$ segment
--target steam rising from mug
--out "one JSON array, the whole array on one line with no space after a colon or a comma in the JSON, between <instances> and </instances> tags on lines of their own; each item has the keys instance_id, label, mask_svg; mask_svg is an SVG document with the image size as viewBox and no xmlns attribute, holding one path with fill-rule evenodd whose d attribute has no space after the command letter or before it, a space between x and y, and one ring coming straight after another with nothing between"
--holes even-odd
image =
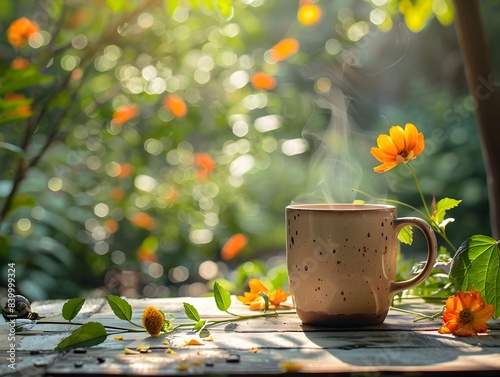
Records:
<instances>
[{"instance_id":1,"label":"steam rising from mug","mask_svg":"<svg viewBox=\"0 0 500 377\"><path fill-rule=\"evenodd\" d=\"M300 195L294 199L292 203L348 203L356 199L352 189L358 187L362 178L362 169L354 154L353 148L351 144L351 129L347 109L349 99L337 88L332 88L331 93L331 101L324 106L329 106L331 111L331 118L328 128L322 136L313 133L311 129L305 128L302 135L312 146L315 151L312 157L310 171L311 175L309 181L311 186L306 193Z\"/></svg>"}]
</instances>

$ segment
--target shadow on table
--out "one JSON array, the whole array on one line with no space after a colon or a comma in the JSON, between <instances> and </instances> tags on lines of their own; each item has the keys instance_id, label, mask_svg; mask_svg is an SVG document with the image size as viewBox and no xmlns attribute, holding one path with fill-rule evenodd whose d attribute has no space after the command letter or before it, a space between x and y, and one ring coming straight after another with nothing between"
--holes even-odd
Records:
<instances>
[{"instance_id":1,"label":"shadow on table","mask_svg":"<svg viewBox=\"0 0 500 377\"><path fill-rule=\"evenodd\" d=\"M342 332L336 331L311 332L305 331L304 333L309 342L316 345L326 351L333 357L347 364L359 367L366 367L368 371L374 368L381 369L394 369L394 367L410 368L430 370L435 369L445 371L450 367L459 371L462 366L464 371L479 370L500 370L500 362L498 356L500 348L500 333L463 338L437 334L437 332L392 331L365 331L359 330Z\"/></svg>"}]
</instances>

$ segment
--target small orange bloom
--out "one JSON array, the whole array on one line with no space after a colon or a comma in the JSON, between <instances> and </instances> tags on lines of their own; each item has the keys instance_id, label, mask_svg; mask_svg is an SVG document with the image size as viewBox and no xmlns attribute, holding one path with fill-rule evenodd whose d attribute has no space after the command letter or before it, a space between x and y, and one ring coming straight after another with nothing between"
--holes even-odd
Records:
<instances>
[{"instance_id":1,"label":"small orange bloom","mask_svg":"<svg viewBox=\"0 0 500 377\"><path fill-rule=\"evenodd\" d=\"M285 38L280 41L276 44L270 49L270 55L273 60L277 62L284 60L298 51L300 46L298 41L293 38Z\"/></svg>"},{"instance_id":2,"label":"small orange bloom","mask_svg":"<svg viewBox=\"0 0 500 377\"><path fill-rule=\"evenodd\" d=\"M276 79L272 76L263 72L256 72L253 76L251 82L252 86L257 89L270 90L274 89L276 85Z\"/></svg>"},{"instance_id":3,"label":"small orange bloom","mask_svg":"<svg viewBox=\"0 0 500 377\"><path fill-rule=\"evenodd\" d=\"M194 163L196 167L197 171L197 176L198 180L203 181L208 179L212 171L216 169L216 164L210 155L203 153L196 153L193 157Z\"/></svg>"},{"instance_id":4,"label":"small orange bloom","mask_svg":"<svg viewBox=\"0 0 500 377\"><path fill-rule=\"evenodd\" d=\"M14 21L13 21L7 30L7 36L10 44L16 47L20 47L26 44L29 40L31 38L40 31L39 26L34 22L25 17L22 17Z\"/></svg>"},{"instance_id":5,"label":"small orange bloom","mask_svg":"<svg viewBox=\"0 0 500 377\"><path fill-rule=\"evenodd\" d=\"M125 178L130 176L133 172L133 170L134 170L132 165L128 163L123 163L119 165L118 170L118 174L115 176L118 178Z\"/></svg>"},{"instance_id":6,"label":"small orange bloom","mask_svg":"<svg viewBox=\"0 0 500 377\"><path fill-rule=\"evenodd\" d=\"M470 336L486 332L487 328L486 321L490 319L495 311L492 305L485 303L482 299L480 292L473 290L465 292L458 291L456 296L451 296L447 299L445 309L442 318L445 324L438 331L442 334L453 334L457 336Z\"/></svg>"},{"instance_id":7,"label":"small orange bloom","mask_svg":"<svg viewBox=\"0 0 500 377\"><path fill-rule=\"evenodd\" d=\"M237 233L230 237L226 242L223 247L221 251L221 258L224 260L231 260L247 245L248 241L248 237L241 233Z\"/></svg>"},{"instance_id":8,"label":"small orange bloom","mask_svg":"<svg viewBox=\"0 0 500 377\"><path fill-rule=\"evenodd\" d=\"M144 212L140 212L133 214L130 221L135 225L141 228L143 228L147 230L152 230L156 228L156 221L148 214Z\"/></svg>"},{"instance_id":9,"label":"small orange bloom","mask_svg":"<svg viewBox=\"0 0 500 377\"><path fill-rule=\"evenodd\" d=\"M254 278L249 281L250 292L244 292L244 296L237 296L237 299L244 304L249 306L250 310L265 310L265 303L264 298L259 294L262 293L268 295L269 303L269 309L274 310L278 309L282 303L286 301L291 294L290 293L286 293L280 288L271 292L267 288L260 280Z\"/></svg>"},{"instance_id":10,"label":"small orange bloom","mask_svg":"<svg viewBox=\"0 0 500 377\"><path fill-rule=\"evenodd\" d=\"M151 306L147 306L142 316L142 322L144 327L151 336L154 337L158 336L162 330L165 318L161 311L156 308L157 307Z\"/></svg>"},{"instance_id":11,"label":"small orange bloom","mask_svg":"<svg viewBox=\"0 0 500 377\"><path fill-rule=\"evenodd\" d=\"M114 124L121 126L122 125L131 119L137 116L138 115L138 111L136 106L134 105L124 105L114 111L112 120Z\"/></svg>"},{"instance_id":12,"label":"small orange bloom","mask_svg":"<svg viewBox=\"0 0 500 377\"><path fill-rule=\"evenodd\" d=\"M168 111L170 111L174 117L179 118L183 118L187 113L187 106L183 99L179 96L174 94L169 94L171 95L166 96L164 100L164 105Z\"/></svg>"},{"instance_id":13,"label":"small orange bloom","mask_svg":"<svg viewBox=\"0 0 500 377\"><path fill-rule=\"evenodd\" d=\"M104 227L107 232L111 234L115 233L118 231L119 227L119 225L117 221L113 219L107 219L104 224Z\"/></svg>"},{"instance_id":14,"label":"small orange bloom","mask_svg":"<svg viewBox=\"0 0 500 377\"><path fill-rule=\"evenodd\" d=\"M112 199L117 201L121 200L125 196L125 192L123 188L116 186L118 187L113 187L111 190L111 197Z\"/></svg>"},{"instance_id":15,"label":"small orange bloom","mask_svg":"<svg viewBox=\"0 0 500 377\"><path fill-rule=\"evenodd\" d=\"M14 116L23 116L28 117L32 115L31 105L27 104L22 104L12 110L8 111L8 114ZM23 94L17 93L8 93L4 96L4 100L10 102L22 102L27 100L25 96Z\"/></svg>"},{"instance_id":16,"label":"small orange bloom","mask_svg":"<svg viewBox=\"0 0 500 377\"><path fill-rule=\"evenodd\" d=\"M308 1L303 1L299 7L297 15L297 20L304 25L309 26L313 25L319 22L322 16L322 12L320 7L314 4L312 4Z\"/></svg>"},{"instance_id":17,"label":"small orange bloom","mask_svg":"<svg viewBox=\"0 0 500 377\"><path fill-rule=\"evenodd\" d=\"M10 65L13 70L21 70L27 68L30 64L29 60L26 59L22 57L16 57L11 63L11 65Z\"/></svg>"},{"instance_id":18,"label":"small orange bloom","mask_svg":"<svg viewBox=\"0 0 500 377\"><path fill-rule=\"evenodd\" d=\"M369 152L378 160L383 164L374 168L374 172L382 173L391 169L402 163L406 163L416 158L424 149L424 135L417 129L415 125L411 123L407 123L404 130L398 125L390 127L389 135L382 134L378 136L377 141L378 148L373 146Z\"/></svg>"}]
</instances>

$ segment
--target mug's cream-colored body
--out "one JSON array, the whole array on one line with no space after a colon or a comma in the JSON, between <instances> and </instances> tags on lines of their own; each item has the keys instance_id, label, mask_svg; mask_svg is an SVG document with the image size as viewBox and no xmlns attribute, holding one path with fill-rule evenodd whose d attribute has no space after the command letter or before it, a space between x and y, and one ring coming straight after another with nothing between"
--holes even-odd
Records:
<instances>
[{"instance_id":1,"label":"mug's cream-colored body","mask_svg":"<svg viewBox=\"0 0 500 377\"><path fill-rule=\"evenodd\" d=\"M434 233L426 222L417 218L397 218L396 208L390 205L352 204L308 204L304 205L290 205L286 209L287 243L287 265L291 292L294 298L297 313L303 323L336 326L365 326L379 324L385 320L393 295L397 292L423 281L430 272L436 257L437 249ZM429 257L424 271L412 279L404 282L395 282L398 251L397 233L404 225L412 225L421 229L428 241Z\"/></svg>"}]
</instances>

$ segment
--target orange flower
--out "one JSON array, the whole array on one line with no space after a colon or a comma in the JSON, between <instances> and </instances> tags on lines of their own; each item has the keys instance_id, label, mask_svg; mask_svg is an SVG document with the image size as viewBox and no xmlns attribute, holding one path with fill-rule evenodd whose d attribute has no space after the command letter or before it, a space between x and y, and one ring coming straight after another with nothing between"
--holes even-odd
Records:
<instances>
[{"instance_id":1,"label":"orange flower","mask_svg":"<svg viewBox=\"0 0 500 377\"><path fill-rule=\"evenodd\" d=\"M216 164L210 155L203 153L196 153L193 157L194 163L196 167L197 171L197 176L198 180L203 181L208 179L212 171L216 168Z\"/></svg>"},{"instance_id":2,"label":"orange flower","mask_svg":"<svg viewBox=\"0 0 500 377\"><path fill-rule=\"evenodd\" d=\"M456 296L451 296L447 299L445 309L442 318L445 324L438 331L442 334L453 334L457 336L470 336L487 331L486 321L490 319L494 312L494 306L483 302L480 292L473 290L465 292L458 291Z\"/></svg>"},{"instance_id":3,"label":"orange flower","mask_svg":"<svg viewBox=\"0 0 500 377\"><path fill-rule=\"evenodd\" d=\"M274 310L278 309L281 305L281 303L285 302L290 295L290 293L285 293L281 287L274 291L270 292L264 284L259 280L254 278L249 281L250 292L244 292L244 296L237 296L237 299L244 304L249 306L250 310L265 310L265 303L264 299L259 293L263 293L268 296L269 304L269 309Z\"/></svg>"},{"instance_id":4,"label":"orange flower","mask_svg":"<svg viewBox=\"0 0 500 377\"><path fill-rule=\"evenodd\" d=\"M121 126L122 125L126 122L135 117L138 115L138 111L136 106L134 105L124 105L114 111L112 120L114 124Z\"/></svg>"},{"instance_id":5,"label":"orange flower","mask_svg":"<svg viewBox=\"0 0 500 377\"><path fill-rule=\"evenodd\" d=\"M11 65L10 65L13 70L21 70L27 68L30 64L30 62L26 59L22 57L16 57L11 63Z\"/></svg>"},{"instance_id":6,"label":"orange flower","mask_svg":"<svg viewBox=\"0 0 500 377\"><path fill-rule=\"evenodd\" d=\"M302 25L310 26L318 23L322 16L322 12L320 7L314 4L312 4L308 1L303 1L299 7L297 15L297 18Z\"/></svg>"},{"instance_id":7,"label":"orange flower","mask_svg":"<svg viewBox=\"0 0 500 377\"><path fill-rule=\"evenodd\" d=\"M116 177L122 179L130 176L131 175L132 175L134 169L132 165L128 163L123 163L118 166L118 171Z\"/></svg>"},{"instance_id":8,"label":"orange flower","mask_svg":"<svg viewBox=\"0 0 500 377\"><path fill-rule=\"evenodd\" d=\"M402 163L406 163L416 158L424 149L424 135L417 129L415 125L411 123L407 123L404 130L398 125L390 127L389 135L382 134L378 136L377 141L378 148L372 146L370 153L378 160L383 164L374 168L374 172L382 173L391 169Z\"/></svg>"},{"instance_id":9,"label":"orange flower","mask_svg":"<svg viewBox=\"0 0 500 377\"><path fill-rule=\"evenodd\" d=\"M135 225L141 228L143 228L147 230L152 230L156 228L156 221L148 214L144 212L140 212L133 214L130 221Z\"/></svg>"},{"instance_id":10,"label":"orange flower","mask_svg":"<svg viewBox=\"0 0 500 377\"><path fill-rule=\"evenodd\" d=\"M221 258L224 260L229 260L233 258L247 245L248 241L248 237L241 233L237 233L230 237L224 245L221 251Z\"/></svg>"},{"instance_id":11,"label":"orange flower","mask_svg":"<svg viewBox=\"0 0 500 377\"><path fill-rule=\"evenodd\" d=\"M22 104L7 113L10 115L15 116L23 116L28 117L32 115L31 105L27 104ZM23 102L27 100L25 96L23 94L17 93L8 93L4 96L4 100L8 102Z\"/></svg>"},{"instance_id":12,"label":"orange flower","mask_svg":"<svg viewBox=\"0 0 500 377\"><path fill-rule=\"evenodd\" d=\"M252 86L257 89L270 90L274 89L276 85L276 80L274 77L263 72L256 72L253 76L251 82Z\"/></svg>"},{"instance_id":13,"label":"orange flower","mask_svg":"<svg viewBox=\"0 0 500 377\"><path fill-rule=\"evenodd\" d=\"M284 60L298 51L300 46L298 41L293 38L285 38L280 41L276 44L270 49L270 55L273 60L277 62Z\"/></svg>"},{"instance_id":14,"label":"orange flower","mask_svg":"<svg viewBox=\"0 0 500 377\"><path fill-rule=\"evenodd\" d=\"M174 117L179 118L183 118L187 113L187 106L183 99L177 95L173 94L169 94L171 95L166 96L164 100L164 105L168 111L170 111Z\"/></svg>"},{"instance_id":15,"label":"orange flower","mask_svg":"<svg viewBox=\"0 0 500 377\"><path fill-rule=\"evenodd\" d=\"M40 31L39 26L34 22L25 17L22 17L14 21L13 21L7 30L7 36L10 44L16 47L20 47L26 44L30 38L31 38Z\"/></svg>"},{"instance_id":16,"label":"orange flower","mask_svg":"<svg viewBox=\"0 0 500 377\"><path fill-rule=\"evenodd\" d=\"M154 337L158 336L162 330L164 324L165 318L162 312L153 306L147 306L142 316L142 322L144 327L151 336Z\"/></svg>"}]
</instances>

